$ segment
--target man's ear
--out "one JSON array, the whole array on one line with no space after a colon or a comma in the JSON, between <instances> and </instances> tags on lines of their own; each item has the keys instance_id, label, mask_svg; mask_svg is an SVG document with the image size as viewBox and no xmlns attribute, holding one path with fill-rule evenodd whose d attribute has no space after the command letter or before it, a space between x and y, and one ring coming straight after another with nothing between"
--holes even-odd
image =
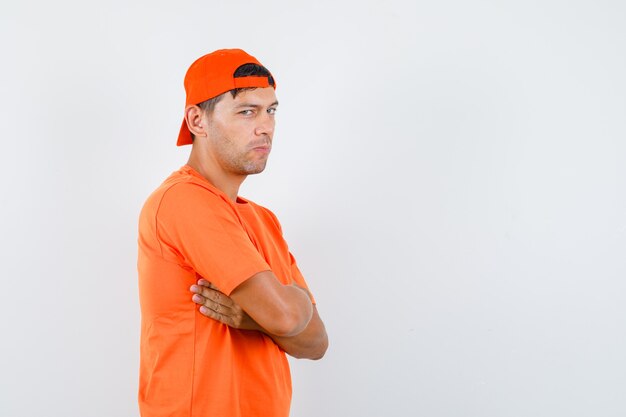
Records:
<instances>
[{"instance_id":1,"label":"man's ear","mask_svg":"<svg viewBox=\"0 0 626 417\"><path fill-rule=\"evenodd\" d=\"M207 136L206 127L203 121L203 117L204 113L202 109L196 105L188 105L185 110L185 118L189 131L196 137Z\"/></svg>"}]
</instances>

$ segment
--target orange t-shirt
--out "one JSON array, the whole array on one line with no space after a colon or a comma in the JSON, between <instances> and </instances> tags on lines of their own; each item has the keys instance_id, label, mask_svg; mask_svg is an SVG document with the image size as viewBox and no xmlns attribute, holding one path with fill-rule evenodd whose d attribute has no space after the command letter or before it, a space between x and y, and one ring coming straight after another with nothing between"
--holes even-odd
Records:
<instances>
[{"instance_id":1,"label":"orange t-shirt","mask_svg":"<svg viewBox=\"0 0 626 417\"><path fill-rule=\"evenodd\" d=\"M295 282L306 288L306 284L284 239L277 218L267 209L239 197L235 204L188 165L171 175L147 200L139 218L139 292L142 311L139 404L142 417L288 417L291 398L291 382L288 362L284 352L267 336L260 332L234 329L200 314L188 288L202 276L228 295L240 284L258 272L271 270L284 285Z\"/></svg>"}]
</instances>

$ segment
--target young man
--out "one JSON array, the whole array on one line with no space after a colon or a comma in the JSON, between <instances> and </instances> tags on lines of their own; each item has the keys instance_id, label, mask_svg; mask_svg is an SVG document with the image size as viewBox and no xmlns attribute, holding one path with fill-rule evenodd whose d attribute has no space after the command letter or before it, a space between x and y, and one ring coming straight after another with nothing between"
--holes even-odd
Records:
<instances>
[{"instance_id":1,"label":"young man","mask_svg":"<svg viewBox=\"0 0 626 417\"><path fill-rule=\"evenodd\" d=\"M288 417L291 398L291 379L285 352L297 358L320 359L329 345L325 329L316 309L315 303L282 235L280 224L272 212L238 195L239 187L248 175L263 172L272 146L276 109L275 82L269 71L243 50L218 50L200 58L191 65L185 77L186 107L177 145L193 144L188 163L169 177L146 201L139 219L139 286L142 316L139 404L142 417Z\"/></svg>"}]
</instances>

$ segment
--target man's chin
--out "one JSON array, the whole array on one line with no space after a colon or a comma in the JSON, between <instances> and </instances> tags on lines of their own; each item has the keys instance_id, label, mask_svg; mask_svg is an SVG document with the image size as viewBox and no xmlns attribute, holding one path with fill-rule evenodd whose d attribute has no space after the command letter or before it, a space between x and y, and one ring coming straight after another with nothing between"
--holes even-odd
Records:
<instances>
[{"instance_id":1,"label":"man's chin","mask_svg":"<svg viewBox=\"0 0 626 417\"><path fill-rule=\"evenodd\" d=\"M262 163L264 164L257 164L253 166L246 167L243 171L242 174L249 175L253 175L261 173L265 170L266 164L267 163Z\"/></svg>"},{"instance_id":2,"label":"man's chin","mask_svg":"<svg viewBox=\"0 0 626 417\"><path fill-rule=\"evenodd\" d=\"M262 173L265 169L265 166L263 166L263 167L259 169L249 173L249 175L253 175Z\"/></svg>"}]
</instances>

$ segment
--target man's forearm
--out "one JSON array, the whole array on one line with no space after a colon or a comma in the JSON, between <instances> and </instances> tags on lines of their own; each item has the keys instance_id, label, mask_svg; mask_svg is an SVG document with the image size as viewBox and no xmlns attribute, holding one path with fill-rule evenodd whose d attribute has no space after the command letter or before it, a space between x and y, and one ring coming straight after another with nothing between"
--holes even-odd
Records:
<instances>
[{"instance_id":1,"label":"man's forearm","mask_svg":"<svg viewBox=\"0 0 626 417\"><path fill-rule=\"evenodd\" d=\"M312 298L308 290L294 284L285 289L292 291L297 298L301 298L301 303L307 305L310 314L307 318L307 323L303 324L303 328L291 335L278 335L270 329L265 328L256 321L239 305L232 299L224 294L206 280L200 279L197 285L193 285L190 289L193 294L192 301L200 305L200 312L206 316L221 322L233 328L244 330L253 330L261 332L267 335L282 349L290 355L297 358L320 359L325 354L328 344L328 339L324 324L320 318L316 307L312 302Z\"/></svg>"},{"instance_id":2,"label":"man's forearm","mask_svg":"<svg viewBox=\"0 0 626 417\"><path fill-rule=\"evenodd\" d=\"M328 339L324 324L321 320L315 306L314 305L312 318L306 328L300 333L294 336L285 337L274 335L262 329L261 330L266 334L282 349L289 355L299 359L310 359L314 360L321 359L324 355L328 346Z\"/></svg>"}]
</instances>

